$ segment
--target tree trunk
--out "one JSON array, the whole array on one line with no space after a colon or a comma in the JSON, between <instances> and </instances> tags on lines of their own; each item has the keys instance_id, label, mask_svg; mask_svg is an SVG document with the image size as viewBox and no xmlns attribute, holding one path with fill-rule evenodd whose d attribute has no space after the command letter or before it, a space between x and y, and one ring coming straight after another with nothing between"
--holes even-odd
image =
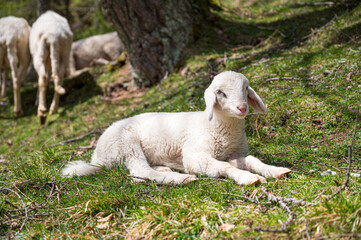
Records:
<instances>
[{"instance_id":1,"label":"tree trunk","mask_svg":"<svg viewBox=\"0 0 361 240\"><path fill-rule=\"evenodd\" d=\"M37 0L37 15L38 17L42 14L51 9L51 0Z\"/></svg>"},{"instance_id":2,"label":"tree trunk","mask_svg":"<svg viewBox=\"0 0 361 240\"><path fill-rule=\"evenodd\" d=\"M105 16L109 19L113 27L118 33L126 48L130 61L132 75L134 84L139 88L152 86L160 81L168 74L174 72L174 67L180 59L182 51L189 42L193 40L193 34L195 25L203 18L202 11L207 4L208 0L101 0ZM201 6L196 2L202 2Z\"/></svg>"}]
</instances>

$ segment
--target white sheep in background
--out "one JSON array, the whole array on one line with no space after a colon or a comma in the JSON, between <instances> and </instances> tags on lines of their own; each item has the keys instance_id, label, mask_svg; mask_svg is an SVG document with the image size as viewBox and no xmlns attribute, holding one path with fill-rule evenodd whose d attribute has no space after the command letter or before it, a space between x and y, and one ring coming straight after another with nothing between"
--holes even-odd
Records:
<instances>
[{"instance_id":1,"label":"white sheep in background","mask_svg":"<svg viewBox=\"0 0 361 240\"><path fill-rule=\"evenodd\" d=\"M29 37L31 29L29 25L25 19L16 17L9 16L0 19L0 88L1 96L4 97L6 92L6 84L8 72L10 68L13 82L14 96L14 111L18 117L24 113L21 106L21 99L20 94L21 82L26 72L31 61L31 58L29 50Z\"/></svg>"},{"instance_id":2,"label":"white sheep in background","mask_svg":"<svg viewBox=\"0 0 361 240\"><path fill-rule=\"evenodd\" d=\"M112 60L116 59L124 50L124 46L118 36L116 32L98 35L97 35L82 39L72 43L72 50L69 63L70 75L72 76L77 75L82 72L83 69L87 70L90 66L97 65L108 64Z\"/></svg>"},{"instance_id":3,"label":"white sheep in background","mask_svg":"<svg viewBox=\"0 0 361 240\"><path fill-rule=\"evenodd\" d=\"M48 83L48 73L52 71L52 78L54 82L54 95L49 112L51 114L56 113L58 109L60 95L65 94L65 90L62 86L64 75L68 67L72 41L72 32L66 19L53 11L47 11L38 18L33 25L30 36L30 49L33 59L34 67L38 75L39 97L38 116L41 124L45 123L46 117L46 90Z\"/></svg>"},{"instance_id":4,"label":"white sheep in background","mask_svg":"<svg viewBox=\"0 0 361 240\"><path fill-rule=\"evenodd\" d=\"M63 175L68 176L76 175L81 176L93 174L103 167L110 168L115 164L121 161L127 168L132 176L156 181L158 183L167 183L180 184L195 180L195 176L190 174L203 174L213 177L228 177L235 180L239 184L251 185L260 182L265 182L265 178L249 171L255 172L267 177L280 178L289 173L291 169L266 165L253 156L247 156L248 146L245 131L245 118L249 110L249 106L253 107L257 112L266 113L267 109L259 96L249 85L249 81L242 74L230 71L217 74L210 86L205 90L206 110L201 112L161 113L146 113L113 123L102 135L98 142L90 164L80 161L71 162L62 171ZM174 169L188 173L184 174L170 171Z\"/></svg>"}]
</instances>

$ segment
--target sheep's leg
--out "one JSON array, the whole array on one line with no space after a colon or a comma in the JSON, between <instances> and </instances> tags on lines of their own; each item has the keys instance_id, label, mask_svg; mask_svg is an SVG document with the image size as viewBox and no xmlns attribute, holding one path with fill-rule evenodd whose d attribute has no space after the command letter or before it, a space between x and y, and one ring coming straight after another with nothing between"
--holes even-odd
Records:
<instances>
[{"instance_id":1,"label":"sheep's leg","mask_svg":"<svg viewBox=\"0 0 361 240\"><path fill-rule=\"evenodd\" d=\"M38 89L37 100L38 106L37 115L41 124L44 124L46 120L47 115L46 114L47 109L46 104L46 93L48 82L48 75L46 70L46 66L48 55L49 54L47 49L43 48L45 44L44 41L41 44L41 49L37 49L39 50L34 54L33 59L33 65L38 75Z\"/></svg>"},{"instance_id":2,"label":"sheep's leg","mask_svg":"<svg viewBox=\"0 0 361 240\"><path fill-rule=\"evenodd\" d=\"M59 73L59 75L53 75L54 82L55 88L53 99L50 107L49 114L53 114L57 112L58 110L60 95L61 95L65 94L65 90L66 89L62 88L63 77L64 73Z\"/></svg>"},{"instance_id":3,"label":"sheep's leg","mask_svg":"<svg viewBox=\"0 0 361 240\"><path fill-rule=\"evenodd\" d=\"M173 172L171 169L171 168L163 166L152 166L153 169L157 171L164 172Z\"/></svg>"},{"instance_id":4,"label":"sheep's leg","mask_svg":"<svg viewBox=\"0 0 361 240\"><path fill-rule=\"evenodd\" d=\"M20 91L21 85L21 78L19 78L19 73L18 64L19 60L17 56L17 51L16 46L11 46L10 44L7 49L8 54L8 58L11 70L12 78L13 82L14 102L14 112L15 112L17 116L22 116L23 112L21 105Z\"/></svg>"},{"instance_id":5,"label":"sheep's leg","mask_svg":"<svg viewBox=\"0 0 361 240\"><path fill-rule=\"evenodd\" d=\"M67 66L64 65L68 63L69 62L64 59L70 55L65 56L61 55L60 57L59 52L59 48L54 42L54 44L50 46L51 65L52 69L52 78L54 82L54 94L52 102L50 107L49 114L53 114L57 112L58 108L60 95L64 95L65 94L65 90L62 86L63 82L63 79L66 69Z\"/></svg>"},{"instance_id":6,"label":"sheep's leg","mask_svg":"<svg viewBox=\"0 0 361 240\"><path fill-rule=\"evenodd\" d=\"M97 58L99 59L95 59L91 62L91 66L101 65L105 65L110 63L111 62L103 58Z\"/></svg>"},{"instance_id":7,"label":"sheep's leg","mask_svg":"<svg viewBox=\"0 0 361 240\"><path fill-rule=\"evenodd\" d=\"M158 183L169 184L185 184L189 182L198 179L194 175L184 174L179 173L170 171L163 171L156 170L150 167L145 156L144 155L140 145L138 144L131 144L129 147L129 151L126 158L125 165L130 172L131 175L134 176L134 179L137 180L137 178L144 179L148 179L154 181ZM165 170L165 168L161 169Z\"/></svg>"},{"instance_id":8,"label":"sheep's leg","mask_svg":"<svg viewBox=\"0 0 361 240\"><path fill-rule=\"evenodd\" d=\"M54 83L55 85L55 89L53 99L50 107L49 114L53 114L57 112L58 110L60 95L56 90L56 85L59 84L60 80L59 81L60 77L58 76L54 76L53 74ZM65 91L64 92L65 94Z\"/></svg>"},{"instance_id":9,"label":"sheep's leg","mask_svg":"<svg viewBox=\"0 0 361 240\"><path fill-rule=\"evenodd\" d=\"M46 104L46 93L48 82L48 80L47 75L45 70L45 66L43 65L38 73L39 75L38 83L39 87L38 94L38 112L37 114L41 124L44 124L46 120L47 115L46 114L46 109L47 111Z\"/></svg>"},{"instance_id":10,"label":"sheep's leg","mask_svg":"<svg viewBox=\"0 0 361 240\"><path fill-rule=\"evenodd\" d=\"M5 97L6 93L6 86L7 76L7 72L5 68L1 69L0 78L0 91L1 97ZM0 47L0 63L3 63L5 59L6 50L5 47L1 46ZM0 66L0 68L1 68L4 66Z\"/></svg>"},{"instance_id":11,"label":"sheep's leg","mask_svg":"<svg viewBox=\"0 0 361 240\"><path fill-rule=\"evenodd\" d=\"M158 183L171 184L183 184L197 179L194 175L183 174L175 172L162 172L154 170L149 164L140 145L139 140L135 137L133 132L123 129L123 126L111 126L107 131L103 133L97 144L97 146L92 158L91 164L94 165L103 166L107 168L111 168L113 164L123 159L123 163L130 172L130 175L134 177L135 180L141 180L148 179Z\"/></svg>"},{"instance_id":12,"label":"sheep's leg","mask_svg":"<svg viewBox=\"0 0 361 240\"><path fill-rule=\"evenodd\" d=\"M211 157L208 153L201 154L203 153L198 153L195 150L188 153L190 154L184 153L183 158L183 162L186 172L191 173L206 175L210 177L228 177L234 180L241 185L252 185L260 182L264 182L267 180L261 176L252 173L248 171L238 169L227 162L220 161Z\"/></svg>"},{"instance_id":13,"label":"sheep's leg","mask_svg":"<svg viewBox=\"0 0 361 240\"><path fill-rule=\"evenodd\" d=\"M276 178L281 178L285 176L291 172L291 170L287 168L268 165L264 163L257 158L253 156L246 156L248 157L239 158L228 161L231 165L236 167L250 171L255 172L264 176L267 178L271 177Z\"/></svg>"},{"instance_id":14,"label":"sheep's leg","mask_svg":"<svg viewBox=\"0 0 361 240\"><path fill-rule=\"evenodd\" d=\"M4 70L1 72L0 79L0 89L1 95L0 95L2 98L6 96L6 88L7 76L7 72L8 71Z\"/></svg>"}]
</instances>

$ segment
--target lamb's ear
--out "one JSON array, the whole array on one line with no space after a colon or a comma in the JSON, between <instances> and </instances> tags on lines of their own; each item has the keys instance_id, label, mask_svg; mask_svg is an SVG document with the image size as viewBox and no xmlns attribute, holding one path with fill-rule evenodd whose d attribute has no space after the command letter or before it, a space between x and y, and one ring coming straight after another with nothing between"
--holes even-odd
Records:
<instances>
[{"instance_id":1,"label":"lamb's ear","mask_svg":"<svg viewBox=\"0 0 361 240\"><path fill-rule=\"evenodd\" d=\"M267 109L262 100L254 90L250 87L248 89L248 93L247 98L249 106L250 106L257 112L266 114L267 113Z\"/></svg>"},{"instance_id":2,"label":"lamb's ear","mask_svg":"<svg viewBox=\"0 0 361 240\"><path fill-rule=\"evenodd\" d=\"M213 110L216 103L216 96L214 92L211 90L214 88L209 87L205 90L204 97L206 103L206 107L205 111L208 115L209 122L210 121L211 121L213 117Z\"/></svg>"}]
</instances>

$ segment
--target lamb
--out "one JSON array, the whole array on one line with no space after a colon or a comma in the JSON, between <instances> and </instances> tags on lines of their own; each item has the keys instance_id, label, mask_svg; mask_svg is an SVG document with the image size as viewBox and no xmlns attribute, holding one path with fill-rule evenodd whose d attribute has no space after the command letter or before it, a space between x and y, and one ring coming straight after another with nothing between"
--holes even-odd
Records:
<instances>
[{"instance_id":1,"label":"lamb","mask_svg":"<svg viewBox=\"0 0 361 240\"><path fill-rule=\"evenodd\" d=\"M107 34L97 35L88 38L82 39L72 43L72 50L70 58L69 68L71 76L77 75L90 67L95 64L106 64L118 57L124 50L124 46L118 36L116 32L108 33Z\"/></svg>"},{"instance_id":2,"label":"lamb","mask_svg":"<svg viewBox=\"0 0 361 240\"><path fill-rule=\"evenodd\" d=\"M20 94L21 82L29 66L31 59L29 48L29 37L31 29L28 23L25 19L11 16L0 19L0 87L1 97L4 97L6 93L6 83L9 69L11 70L12 80L13 80L14 98L14 111L17 116L23 115L23 113Z\"/></svg>"},{"instance_id":3,"label":"lamb","mask_svg":"<svg viewBox=\"0 0 361 240\"><path fill-rule=\"evenodd\" d=\"M52 71L52 78L54 82L54 95L49 112L51 114L56 113L58 109L60 95L65 94L65 90L62 86L64 75L68 67L73 34L66 19L52 11L47 11L38 18L33 25L30 35L30 49L33 60L34 67L38 75L39 95L39 104L37 114L41 124L45 123L47 115L46 114L47 109L46 104L46 90L48 83L48 73Z\"/></svg>"},{"instance_id":4,"label":"lamb","mask_svg":"<svg viewBox=\"0 0 361 240\"><path fill-rule=\"evenodd\" d=\"M204 96L206 103L206 111L171 113L146 113L115 122L103 133L98 142L90 164L80 161L70 162L62 171L63 176L84 176L96 173L104 167L109 169L119 162L125 165L132 177L152 180L158 183L172 184L181 184L196 180L195 174L207 175L211 177L228 177L243 185L250 185L266 181L265 177L281 178L292 171L287 168L266 165L254 156L247 156L248 146L245 131L245 118L249 111L249 105L257 112L266 113L267 109L259 96L249 85L248 79L243 74L230 71L226 71L215 76L211 84L206 90ZM186 174L171 171L173 169L185 172ZM254 174L248 171L254 172L264 176Z\"/></svg>"}]
</instances>

